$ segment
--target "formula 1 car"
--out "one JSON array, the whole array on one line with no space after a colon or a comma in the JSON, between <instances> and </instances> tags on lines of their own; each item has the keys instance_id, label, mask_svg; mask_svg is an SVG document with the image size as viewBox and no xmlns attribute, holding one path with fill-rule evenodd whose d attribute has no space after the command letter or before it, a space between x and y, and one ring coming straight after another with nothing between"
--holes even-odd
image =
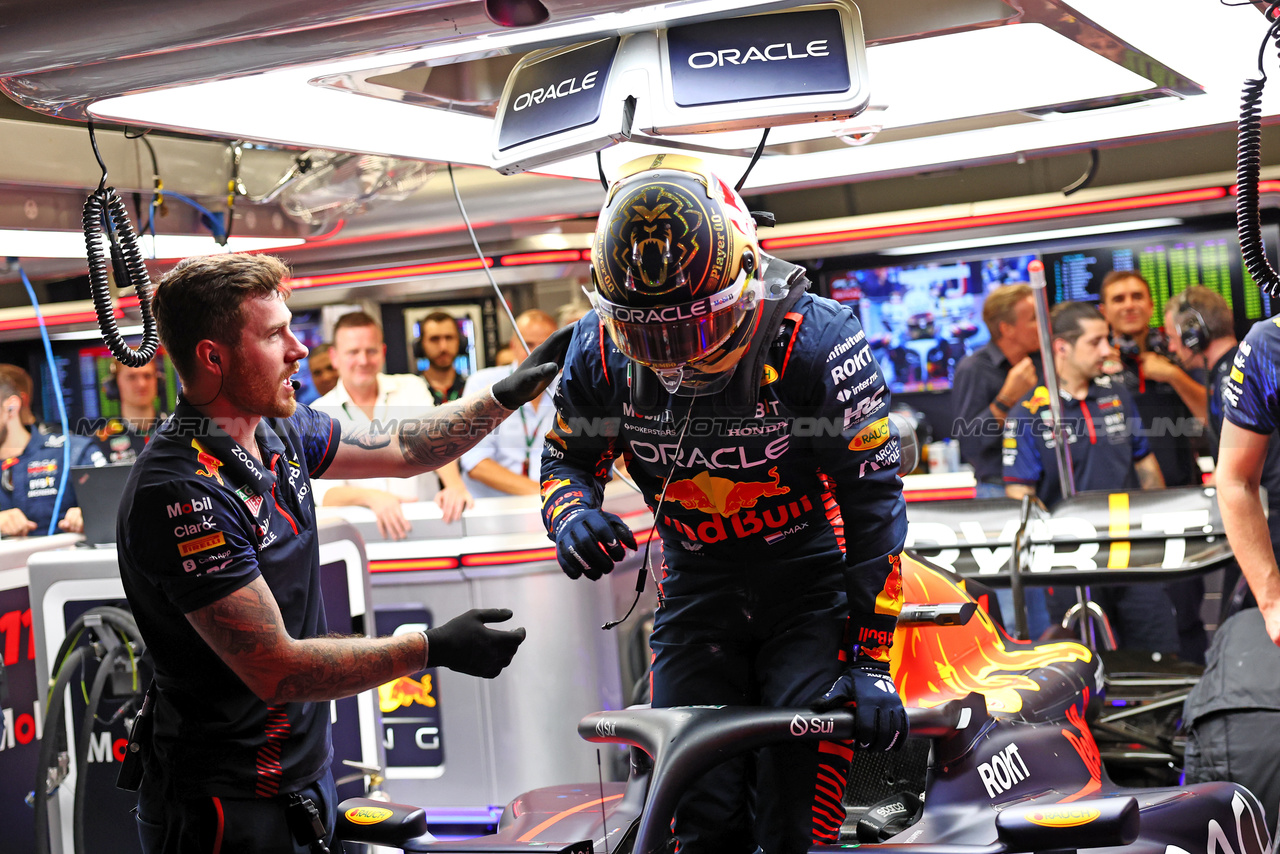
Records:
<instances>
[{"instance_id":1,"label":"formula 1 car","mask_svg":"<svg viewBox=\"0 0 1280 854\"><path fill-rule=\"evenodd\" d=\"M1099 714L1105 683L1101 660L1097 652L1074 641L1020 642L1011 640L976 603L972 582L929 561L909 556L902 561L905 605L895 641L892 669L910 718L908 749L898 754L855 754L850 788L858 790L837 846L814 846L810 851L836 850L853 843L894 854L989 854L1091 848L1124 850L1130 854L1271 854L1271 840L1259 802L1246 788L1226 782L1155 788L1123 788L1110 779L1088 722ZM724 758L769 743L795 739L849 739L853 716L843 711L818 714L805 709L678 707L593 713L581 721L578 732L589 741L631 745L631 776L626 782L555 786L526 793L507 805L496 834L454 842L432 839L420 808L359 799L344 801L339 810L339 838L399 847L408 852L595 852L651 854L672 850L670 820L683 786Z\"/></svg>"}]
</instances>

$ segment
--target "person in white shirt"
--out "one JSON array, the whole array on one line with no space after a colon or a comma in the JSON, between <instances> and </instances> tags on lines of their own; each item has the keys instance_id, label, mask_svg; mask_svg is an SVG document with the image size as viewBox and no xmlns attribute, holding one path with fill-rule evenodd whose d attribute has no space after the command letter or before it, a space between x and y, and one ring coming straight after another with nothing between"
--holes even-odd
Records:
<instances>
[{"instance_id":1,"label":"person in white shirt","mask_svg":"<svg viewBox=\"0 0 1280 854\"><path fill-rule=\"evenodd\" d=\"M537 495L539 491L539 475L543 438L552 425L556 414L552 398L553 387L524 406L484 438L459 459L469 490L477 497L492 497L506 495ZM558 329L555 320L545 311L530 309L516 317L516 325L529 348L535 348ZM518 337L514 337L509 346L516 358L513 364L476 371L468 380L464 394L470 394L511 373L527 354Z\"/></svg>"},{"instance_id":2,"label":"person in white shirt","mask_svg":"<svg viewBox=\"0 0 1280 854\"><path fill-rule=\"evenodd\" d=\"M342 421L364 424L378 422L390 426L402 420L418 418L434 404L425 382L420 376L409 374L388 375L384 373L386 347L379 324L365 312L353 312L342 316L335 325L330 354L339 376L338 384L312 404L313 408L327 413ZM385 539L404 539L411 527L400 504L422 500L431 484L425 474L410 478L376 478L316 481L317 503L327 506L364 506L374 511L379 531ZM453 522L474 503L462 480L457 463L451 463L436 470L442 487L434 498L446 522Z\"/></svg>"}]
</instances>

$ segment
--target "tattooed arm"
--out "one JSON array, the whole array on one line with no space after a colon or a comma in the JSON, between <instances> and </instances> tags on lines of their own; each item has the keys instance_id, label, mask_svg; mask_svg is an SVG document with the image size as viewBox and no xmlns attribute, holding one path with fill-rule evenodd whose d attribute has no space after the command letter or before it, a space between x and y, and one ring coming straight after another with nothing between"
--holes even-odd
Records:
<instances>
[{"instance_id":1,"label":"tattooed arm","mask_svg":"<svg viewBox=\"0 0 1280 854\"><path fill-rule=\"evenodd\" d=\"M503 630L489 627L513 617L508 609L473 609L427 631L382 638L331 637L294 640L285 629L278 605L266 581L260 576L220 600L186 615L202 638L259 699L270 705L291 702L322 702L349 696L432 666L474 676L494 679L511 661L525 637L525 629Z\"/></svg>"},{"instance_id":2,"label":"tattooed arm","mask_svg":"<svg viewBox=\"0 0 1280 854\"><path fill-rule=\"evenodd\" d=\"M260 577L220 600L186 615L189 621L205 641L258 698L269 704L296 701L327 701L366 691L397 677L411 674L423 669L427 648L422 634L412 633L377 639L328 637L295 641L285 630L279 607L265 580Z\"/></svg>"},{"instance_id":3,"label":"tattooed arm","mask_svg":"<svg viewBox=\"0 0 1280 854\"><path fill-rule=\"evenodd\" d=\"M323 476L327 478L405 477L436 469L454 460L477 443L482 437L512 414L486 391L425 411L419 419L395 423L392 430L376 430L370 425L343 425L340 448Z\"/></svg>"}]
</instances>

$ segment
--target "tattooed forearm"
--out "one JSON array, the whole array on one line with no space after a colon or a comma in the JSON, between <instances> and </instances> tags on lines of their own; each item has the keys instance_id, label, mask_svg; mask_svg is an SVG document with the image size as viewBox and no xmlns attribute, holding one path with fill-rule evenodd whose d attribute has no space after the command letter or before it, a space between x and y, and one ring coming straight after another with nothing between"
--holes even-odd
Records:
<instances>
[{"instance_id":1,"label":"tattooed forearm","mask_svg":"<svg viewBox=\"0 0 1280 854\"><path fill-rule=\"evenodd\" d=\"M499 405L487 390L480 393L435 409L426 417L415 423L402 423L398 435L401 451L406 462L431 470L455 460L509 416L512 412Z\"/></svg>"},{"instance_id":2,"label":"tattooed forearm","mask_svg":"<svg viewBox=\"0 0 1280 854\"><path fill-rule=\"evenodd\" d=\"M284 702L327 701L355 694L422 669L425 653L422 635L414 633L378 639L332 637L295 640L285 631L279 608L264 580L260 578L207 607L188 614L188 620L210 647L262 701L272 704Z\"/></svg>"},{"instance_id":3,"label":"tattooed forearm","mask_svg":"<svg viewBox=\"0 0 1280 854\"><path fill-rule=\"evenodd\" d=\"M375 450L387 447L391 441L391 434L385 431L373 432L368 425L361 425L354 424L344 427L341 438L341 443L369 450Z\"/></svg>"}]
</instances>

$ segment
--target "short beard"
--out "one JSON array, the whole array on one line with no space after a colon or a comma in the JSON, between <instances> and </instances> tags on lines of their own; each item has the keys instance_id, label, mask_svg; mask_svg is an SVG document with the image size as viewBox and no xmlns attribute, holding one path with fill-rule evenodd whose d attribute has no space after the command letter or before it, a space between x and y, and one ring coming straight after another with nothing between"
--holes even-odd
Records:
<instances>
[{"instance_id":1,"label":"short beard","mask_svg":"<svg viewBox=\"0 0 1280 854\"><path fill-rule=\"evenodd\" d=\"M281 378L277 377L273 380L269 381L260 374L252 374L242 371L239 364L234 363L228 372L226 386L222 392L228 401L243 411L259 417L288 418L294 414L297 404L294 396L281 401L279 394Z\"/></svg>"}]
</instances>

